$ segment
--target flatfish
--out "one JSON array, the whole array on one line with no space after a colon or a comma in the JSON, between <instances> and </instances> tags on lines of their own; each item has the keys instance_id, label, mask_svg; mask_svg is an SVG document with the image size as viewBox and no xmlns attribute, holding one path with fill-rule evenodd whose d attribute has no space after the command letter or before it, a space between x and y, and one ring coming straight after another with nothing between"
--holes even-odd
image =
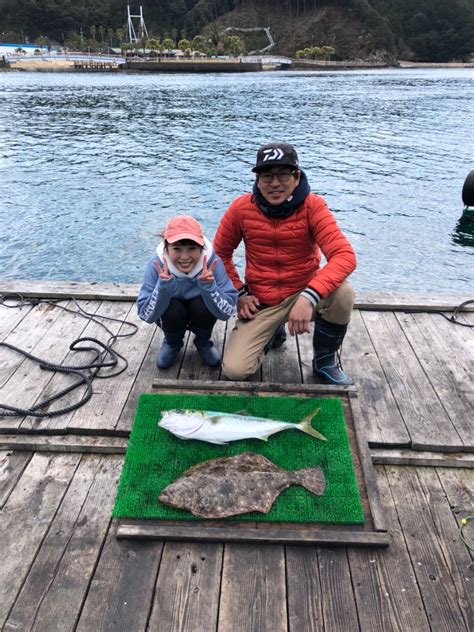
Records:
<instances>
[{"instance_id":1,"label":"flatfish","mask_svg":"<svg viewBox=\"0 0 474 632\"><path fill-rule=\"evenodd\" d=\"M300 485L316 495L320 495L324 493L326 483L324 475L320 467L308 468L290 471L278 467L265 457L255 453L247 452L236 456L219 458L206 461L191 467L178 479L166 487L159 496L159 501L173 507L187 510L200 517L217 519L254 511L267 513L280 493L292 485Z\"/></svg>"}]
</instances>

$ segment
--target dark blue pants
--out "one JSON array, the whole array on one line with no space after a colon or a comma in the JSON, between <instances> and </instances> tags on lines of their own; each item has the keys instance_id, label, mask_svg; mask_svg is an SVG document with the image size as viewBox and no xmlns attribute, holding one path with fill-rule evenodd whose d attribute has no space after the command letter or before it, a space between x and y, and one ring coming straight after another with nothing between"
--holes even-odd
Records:
<instances>
[{"instance_id":1,"label":"dark blue pants","mask_svg":"<svg viewBox=\"0 0 474 632\"><path fill-rule=\"evenodd\" d=\"M166 335L167 331L172 334L184 333L187 328L194 333L198 330L208 330L210 333L217 319L211 313L204 304L201 295L191 300L172 299L168 308L161 318L161 326Z\"/></svg>"}]
</instances>

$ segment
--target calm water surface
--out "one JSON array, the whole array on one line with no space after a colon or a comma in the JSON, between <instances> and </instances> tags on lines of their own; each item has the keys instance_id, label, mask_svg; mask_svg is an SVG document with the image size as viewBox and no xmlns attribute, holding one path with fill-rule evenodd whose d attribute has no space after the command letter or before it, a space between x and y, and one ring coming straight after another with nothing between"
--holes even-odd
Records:
<instances>
[{"instance_id":1,"label":"calm water surface","mask_svg":"<svg viewBox=\"0 0 474 632\"><path fill-rule=\"evenodd\" d=\"M92 281L141 282L144 266L156 247L156 234L172 215L190 212L203 223L206 233L212 237L222 214L234 197L251 189L254 154L261 143L277 139L294 143L313 190L323 195L358 253L358 269L351 277L356 289L390 291L471 292L473 285L474 226L459 221L462 213L461 187L474 166L474 71L465 69L447 70L394 70L320 73L276 72L235 75L213 75L0 73L2 104L0 111L0 278L61 279Z\"/></svg>"}]
</instances>

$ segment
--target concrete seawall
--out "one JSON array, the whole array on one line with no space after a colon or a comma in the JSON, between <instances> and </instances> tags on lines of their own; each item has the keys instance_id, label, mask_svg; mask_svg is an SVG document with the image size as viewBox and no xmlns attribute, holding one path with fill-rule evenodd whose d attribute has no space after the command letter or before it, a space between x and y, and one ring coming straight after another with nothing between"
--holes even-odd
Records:
<instances>
[{"instance_id":1,"label":"concrete seawall","mask_svg":"<svg viewBox=\"0 0 474 632\"><path fill-rule=\"evenodd\" d=\"M142 60L129 60L124 66L126 70L146 71L155 72L168 72L177 73L181 72L190 73L205 73L228 72L250 72L262 70L262 64L257 62L245 62L226 60L181 60L177 61L173 60L148 61Z\"/></svg>"}]
</instances>

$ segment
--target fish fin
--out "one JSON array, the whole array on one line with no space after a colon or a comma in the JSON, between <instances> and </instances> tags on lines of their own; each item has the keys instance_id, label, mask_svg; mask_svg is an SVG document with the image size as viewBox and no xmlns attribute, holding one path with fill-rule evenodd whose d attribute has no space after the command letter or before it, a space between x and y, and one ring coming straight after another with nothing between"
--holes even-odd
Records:
<instances>
[{"instance_id":1,"label":"fish fin","mask_svg":"<svg viewBox=\"0 0 474 632\"><path fill-rule=\"evenodd\" d=\"M240 410L233 413L233 414L241 416L249 416L249 415L248 411L244 410Z\"/></svg>"},{"instance_id":2,"label":"fish fin","mask_svg":"<svg viewBox=\"0 0 474 632\"><path fill-rule=\"evenodd\" d=\"M206 439L205 441L209 443L211 443L219 445L226 445L229 443L225 441L223 441L212 439Z\"/></svg>"},{"instance_id":3,"label":"fish fin","mask_svg":"<svg viewBox=\"0 0 474 632\"><path fill-rule=\"evenodd\" d=\"M311 422L314 416L320 412L320 407L310 413L304 417L298 425L299 429L304 432L318 439L323 441L327 441L327 438L312 427Z\"/></svg>"},{"instance_id":4,"label":"fish fin","mask_svg":"<svg viewBox=\"0 0 474 632\"><path fill-rule=\"evenodd\" d=\"M326 485L326 480L323 471L319 466L314 468L308 468L297 470L291 473L291 483L300 485L314 494L319 495L323 495Z\"/></svg>"}]
</instances>

